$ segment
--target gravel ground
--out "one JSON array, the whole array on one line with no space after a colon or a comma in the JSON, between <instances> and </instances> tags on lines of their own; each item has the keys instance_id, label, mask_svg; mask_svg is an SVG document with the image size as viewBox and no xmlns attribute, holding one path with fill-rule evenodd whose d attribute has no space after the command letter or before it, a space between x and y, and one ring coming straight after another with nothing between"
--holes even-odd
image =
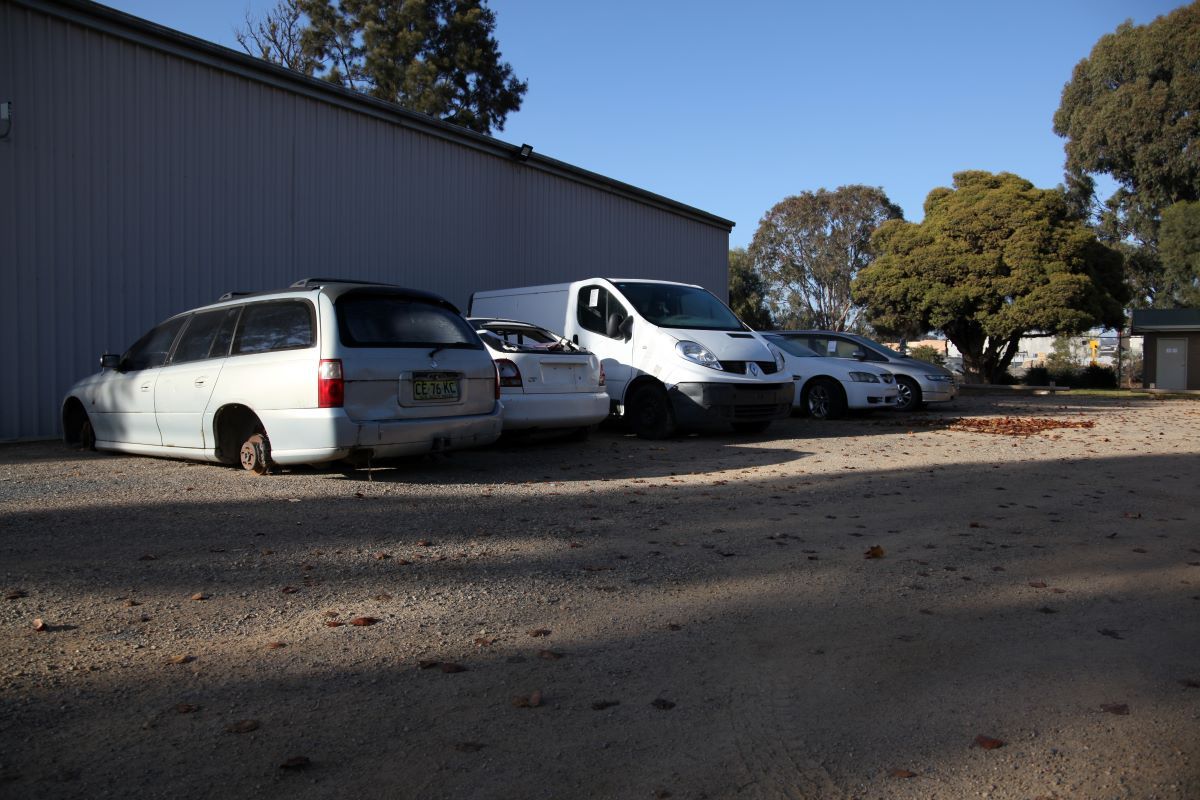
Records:
<instances>
[{"instance_id":1,"label":"gravel ground","mask_svg":"<svg viewBox=\"0 0 1200 800\"><path fill-rule=\"evenodd\" d=\"M913 416L881 415L828 423L793 418L756 437L707 436L646 443L617 431L600 431L586 444L522 443L354 473L302 470L260 478L225 467L71 451L50 442L0 447L0 672L0 797L711 798L1200 798L1200 402L1061 398L963 398L951 409ZM1095 423L1017 436L961 428L952 417Z\"/></svg>"}]
</instances>

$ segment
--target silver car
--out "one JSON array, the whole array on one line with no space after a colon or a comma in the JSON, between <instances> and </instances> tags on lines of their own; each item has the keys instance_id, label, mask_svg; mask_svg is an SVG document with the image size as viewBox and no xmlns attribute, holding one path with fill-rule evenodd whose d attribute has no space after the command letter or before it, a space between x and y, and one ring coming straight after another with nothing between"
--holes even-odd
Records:
<instances>
[{"instance_id":1,"label":"silver car","mask_svg":"<svg viewBox=\"0 0 1200 800\"><path fill-rule=\"evenodd\" d=\"M434 294L389 285L325 279L304 279L281 291L224 295L218 302L171 317L142 336L122 355L107 354L101 357L101 371L71 386L61 407L64 437L68 444L105 450L234 464L263 475L273 467L345 460L362 464L369 460L489 444L498 438L503 424L497 370L478 336L450 302Z\"/></svg>"},{"instance_id":2,"label":"silver car","mask_svg":"<svg viewBox=\"0 0 1200 800\"><path fill-rule=\"evenodd\" d=\"M958 396L958 385L952 372L942 367L901 354L890 348L866 337L851 333L820 330L791 330L776 332L779 337L800 342L823 356L858 360L887 370L895 376L899 395L896 409L902 411L920 410L927 403L941 403L953 401Z\"/></svg>"}]
</instances>

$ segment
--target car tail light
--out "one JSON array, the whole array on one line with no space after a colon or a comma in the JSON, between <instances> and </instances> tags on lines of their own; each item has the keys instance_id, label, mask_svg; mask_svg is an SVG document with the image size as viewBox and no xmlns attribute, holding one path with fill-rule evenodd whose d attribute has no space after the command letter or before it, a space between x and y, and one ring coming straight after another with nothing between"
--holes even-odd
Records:
<instances>
[{"instance_id":1,"label":"car tail light","mask_svg":"<svg viewBox=\"0 0 1200 800\"><path fill-rule=\"evenodd\" d=\"M341 359L322 359L319 364L318 373L318 408L341 408L344 404L344 383Z\"/></svg>"},{"instance_id":2,"label":"car tail light","mask_svg":"<svg viewBox=\"0 0 1200 800\"><path fill-rule=\"evenodd\" d=\"M499 370L494 361L493 363L494 371L494 397L497 401L501 398L500 381Z\"/></svg>"},{"instance_id":3,"label":"car tail light","mask_svg":"<svg viewBox=\"0 0 1200 800\"><path fill-rule=\"evenodd\" d=\"M600 367L599 382L599 387L606 387L606 377L604 369L602 363Z\"/></svg>"},{"instance_id":4,"label":"car tail light","mask_svg":"<svg viewBox=\"0 0 1200 800\"><path fill-rule=\"evenodd\" d=\"M523 385L520 371L515 363L506 359L500 359L496 361L499 378L499 385L506 387L520 387Z\"/></svg>"}]
</instances>

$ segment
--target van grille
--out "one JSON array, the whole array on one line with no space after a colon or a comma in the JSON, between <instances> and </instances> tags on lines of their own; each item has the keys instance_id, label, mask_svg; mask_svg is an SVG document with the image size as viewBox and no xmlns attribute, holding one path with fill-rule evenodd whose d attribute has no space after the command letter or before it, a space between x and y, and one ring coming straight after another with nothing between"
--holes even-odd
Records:
<instances>
[{"instance_id":1,"label":"van grille","mask_svg":"<svg viewBox=\"0 0 1200 800\"><path fill-rule=\"evenodd\" d=\"M723 370L727 372L738 374L746 374L747 366L748 363L755 363L762 374L767 375L777 373L777 367L774 361L769 362L765 361L750 362L742 361L720 361Z\"/></svg>"},{"instance_id":2,"label":"van grille","mask_svg":"<svg viewBox=\"0 0 1200 800\"><path fill-rule=\"evenodd\" d=\"M777 404L740 404L733 407L733 415L735 419L744 420L751 420L774 419L780 414L781 406Z\"/></svg>"}]
</instances>

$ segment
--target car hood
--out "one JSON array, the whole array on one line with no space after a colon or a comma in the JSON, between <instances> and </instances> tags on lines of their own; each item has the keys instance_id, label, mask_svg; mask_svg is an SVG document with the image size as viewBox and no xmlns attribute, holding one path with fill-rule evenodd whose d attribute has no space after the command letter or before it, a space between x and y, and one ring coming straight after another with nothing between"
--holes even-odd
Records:
<instances>
[{"instance_id":1,"label":"car hood","mask_svg":"<svg viewBox=\"0 0 1200 800\"><path fill-rule=\"evenodd\" d=\"M942 366L907 356L900 359L900 363L911 368L925 370L931 374L952 375L951 371Z\"/></svg>"}]
</instances>

